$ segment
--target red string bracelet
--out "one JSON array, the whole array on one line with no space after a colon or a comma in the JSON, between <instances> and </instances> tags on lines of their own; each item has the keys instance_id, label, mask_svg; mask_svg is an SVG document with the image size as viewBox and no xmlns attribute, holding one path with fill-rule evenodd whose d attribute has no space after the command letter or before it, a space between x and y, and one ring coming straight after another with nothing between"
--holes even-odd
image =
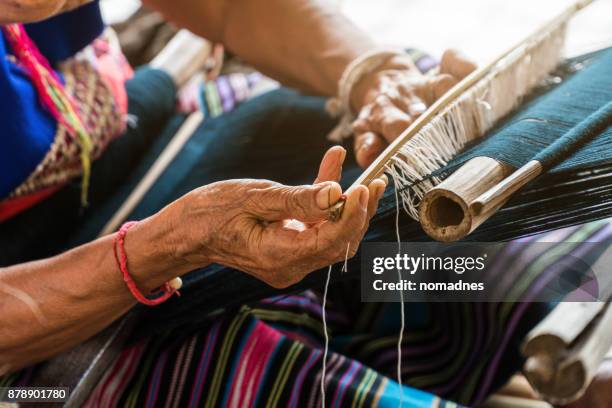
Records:
<instances>
[{"instance_id":1,"label":"red string bracelet","mask_svg":"<svg viewBox=\"0 0 612 408\"><path fill-rule=\"evenodd\" d=\"M138 222L135 221L131 221L123 224L116 234L113 248L116 261L123 275L123 279L132 294L139 302L149 306L156 306L168 300L175 293L180 297L180 293L167 282L157 291L152 294L158 296L152 299L146 297L141 293L136 284L130 275L127 264L128 261L124 246L126 235L128 230Z\"/></svg>"}]
</instances>

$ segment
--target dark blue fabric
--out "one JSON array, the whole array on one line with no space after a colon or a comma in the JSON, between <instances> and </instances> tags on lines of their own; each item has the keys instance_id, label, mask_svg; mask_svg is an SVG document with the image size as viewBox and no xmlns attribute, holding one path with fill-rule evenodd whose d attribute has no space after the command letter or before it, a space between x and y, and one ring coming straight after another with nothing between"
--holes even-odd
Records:
<instances>
[{"instance_id":1,"label":"dark blue fabric","mask_svg":"<svg viewBox=\"0 0 612 408\"><path fill-rule=\"evenodd\" d=\"M25 26L28 33L39 48L42 54L52 63L63 60L72 56L88 45L104 31L104 25L98 0L74 10L61 14L40 22L28 24Z\"/></svg>"},{"instance_id":2,"label":"dark blue fabric","mask_svg":"<svg viewBox=\"0 0 612 408\"><path fill-rule=\"evenodd\" d=\"M0 121L1 125L0 132L0 200L6 197L30 175L48 151L56 133L56 123L52 116L42 105L35 89L24 71L6 56L11 51L4 37L0 33ZM98 2L96 1L74 11L59 15L43 22L28 25L27 30L44 55L53 62L64 59L74 54L93 41L104 30Z\"/></svg>"},{"instance_id":3,"label":"dark blue fabric","mask_svg":"<svg viewBox=\"0 0 612 408\"><path fill-rule=\"evenodd\" d=\"M7 59L6 54L7 50L5 41L0 41L0 195L0 199L4 198L15 188L25 180L43 158L47 152L54 138L56 127L55 119L43 107L39 100L38 95L27 75L22 69Z\"/></svg>"},{"instance_id":4,"label":"dark blue fabric","mask_svg":"<svg viewBox=\"0 0 612 408\"><path fill-rule=\"evenodd\" d=\"M564 135L581 122L612 100L612 47L579 60L577 64L568 64L560 68L556 74L564 80L550 89L546 88L539 91L504 120L500 122L484 141L459 155L446 167L440 170L442 174L477 156L492 157L518 168L534 158L538 153ZM560 161L550 172L557 173L565 172L580 168L612 162L612 127L606 128L603 119L598 129L594 129L597 136L590 139L584 145L576 146L572 154ZM582 68L576 71L576 66Z\"/></svg>"}]
</instances>

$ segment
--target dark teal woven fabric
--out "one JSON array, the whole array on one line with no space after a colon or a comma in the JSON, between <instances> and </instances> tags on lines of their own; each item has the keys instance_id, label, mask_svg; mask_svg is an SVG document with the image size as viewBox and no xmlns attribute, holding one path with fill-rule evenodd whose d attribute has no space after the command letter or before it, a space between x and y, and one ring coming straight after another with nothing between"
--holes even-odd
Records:
<instances>
[{"instance_id":1,"label":"dark teal woven fabric","mask_svg":"<svg viewBox=\"0 0 612 408\"><path fill-rule=\"evenodd\" d=\"M458 157L443 170L451 169L474 157L481 156L491 157L518 167L526 163L541 151L612 100L612 48L602 53L590 57L583 62L577 62L566 67L570 70L583 67L573 75L566 72L559 72L557 78L562 79L562 83L545 93L532 99L499 125L484 141ZM608 127L584 146L580 148L550 171L558 173L612 162L612 128Z\"/></svg>"},{"instance_id":2,"label":"dark teal woven fabric","mask_svg":"<svg viewBox=\"0 0 612 408\"><path fill-rule=\"evenodd\" d=\"M505 119L480 142L459 155L445 167L434 173L440 177L450 174L471 158L479 156L492 157L517 167L521 166L612 99L612 48L568 60L555 73L552 81L538 89L514 112ZM504 241L612 216L612 129L608 128L551 170L517 193L507 205L468 237L467 241ZM391 224L396 208L394 191L387 191L372 225ZM429 240L418 223L408 221L408 216L402 213L400 230L402 239L408 241ZM378 240L384 240L384 235L379 235Z\"/></svg>"},{"instance_id":3,"label":"dark teal woven fabric","mask_svg":"<svg viewBox=\"0 0 612 408\"><path fill-rule=\"evenodd\" d=\"M543 164L544 168L549 168L557 164L566 160L570 164L574 152L580 152L582 147L594 141L597 145L592 147L591 154L596 157L597 162L600 160L605 160L606 155L611 150L606 138L606 132L612 122L612 102L609 102L591 114L546 148L540 151L533 159ZM590 153L583 150L584 153Z\"/></svg>"}]
</instances>

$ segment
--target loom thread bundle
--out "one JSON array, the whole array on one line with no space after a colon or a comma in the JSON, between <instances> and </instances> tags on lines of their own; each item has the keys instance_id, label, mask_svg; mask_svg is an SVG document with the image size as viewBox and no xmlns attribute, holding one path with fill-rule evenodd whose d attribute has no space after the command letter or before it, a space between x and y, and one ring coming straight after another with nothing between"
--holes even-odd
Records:
<instances>
[{"instance_id":1,"label":"loom thread bundle","mask_svg":"<svg viewBox=\"0 0 612 408\"><path fill-rule=\"evenodd\" d=\"M612 98L612 80L609 69L612 59L612 50L606 50L594 55L584 57L580 61L566 64L555 71L551 81L533 92L525 103L509 118L499 123L485 140L458 156L434 174L445 180L425 194L419 206L419 220L422 227L429 236L439 241L454 241L463 239L491 217L524 186L547 173L566 174L577 189L584 174L579 171L607 165L612 159L612 151L609 147L612 142L612 132L606 106ZM593 191L580 189L583 201ZM569 214L572 204L566 201L564 214ZM603 196L597 202L601 208L606 201Z\"/></svg>"},{"instance_id":2,"label":"loom thread bundle","mask_svg":"<svg viewBox=\"0 0 612 408\"><path fill-rule=\"evenodd\" d=\"M511 112L529 92L549 74L556 66L561 57L566 28L564 23L550 31L544 33L520 50L502 60L481 80L448 106L396 152L392 157L386 168L401 188L400 192L404 209L413 219L418 220L418 206L423 195L442 181L439 177L428 177L437 170L443 167L468 145L484 136L498 120Z\"/></svg>"}]
</instances>

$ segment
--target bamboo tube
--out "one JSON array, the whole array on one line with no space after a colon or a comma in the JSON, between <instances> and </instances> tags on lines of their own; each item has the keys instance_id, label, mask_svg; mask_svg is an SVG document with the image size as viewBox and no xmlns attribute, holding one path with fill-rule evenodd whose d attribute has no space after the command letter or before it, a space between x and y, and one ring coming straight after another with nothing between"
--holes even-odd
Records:
<instances>
[{"instance_id":1,"label":"bamboo tube","mask_svg":"<svg viewBox=\"0 0 612 408\"><path fill-rule=\"evenodd\" d=\"M419 217L422 227L429 236L439 241L446 242L451 242L459 240L468 235L494 213L499 207L493 208L487 212L476 215L471 212L470 207L471 203L482 194L500 182L512 172L513 168L508 165L487 157L477 157L472 159L436 187L429 191L424 197L419 208Z\"/></svg>"},{"instance_id":2,"label":"bamboo tube","mask_svg":"<svg viewBox=\"0 0 612 408\"><path fill-rule=\"evenodd\" d=\"M561 304L541 323L528 335L523 346L523 355L527 357L524 367L524 373L534 390L551 403L563 405L578 399L584 392L592 380L598 368L612 344L612 306L609 302L591 303L566 302Z\"/></svg>"}]
</instances>

